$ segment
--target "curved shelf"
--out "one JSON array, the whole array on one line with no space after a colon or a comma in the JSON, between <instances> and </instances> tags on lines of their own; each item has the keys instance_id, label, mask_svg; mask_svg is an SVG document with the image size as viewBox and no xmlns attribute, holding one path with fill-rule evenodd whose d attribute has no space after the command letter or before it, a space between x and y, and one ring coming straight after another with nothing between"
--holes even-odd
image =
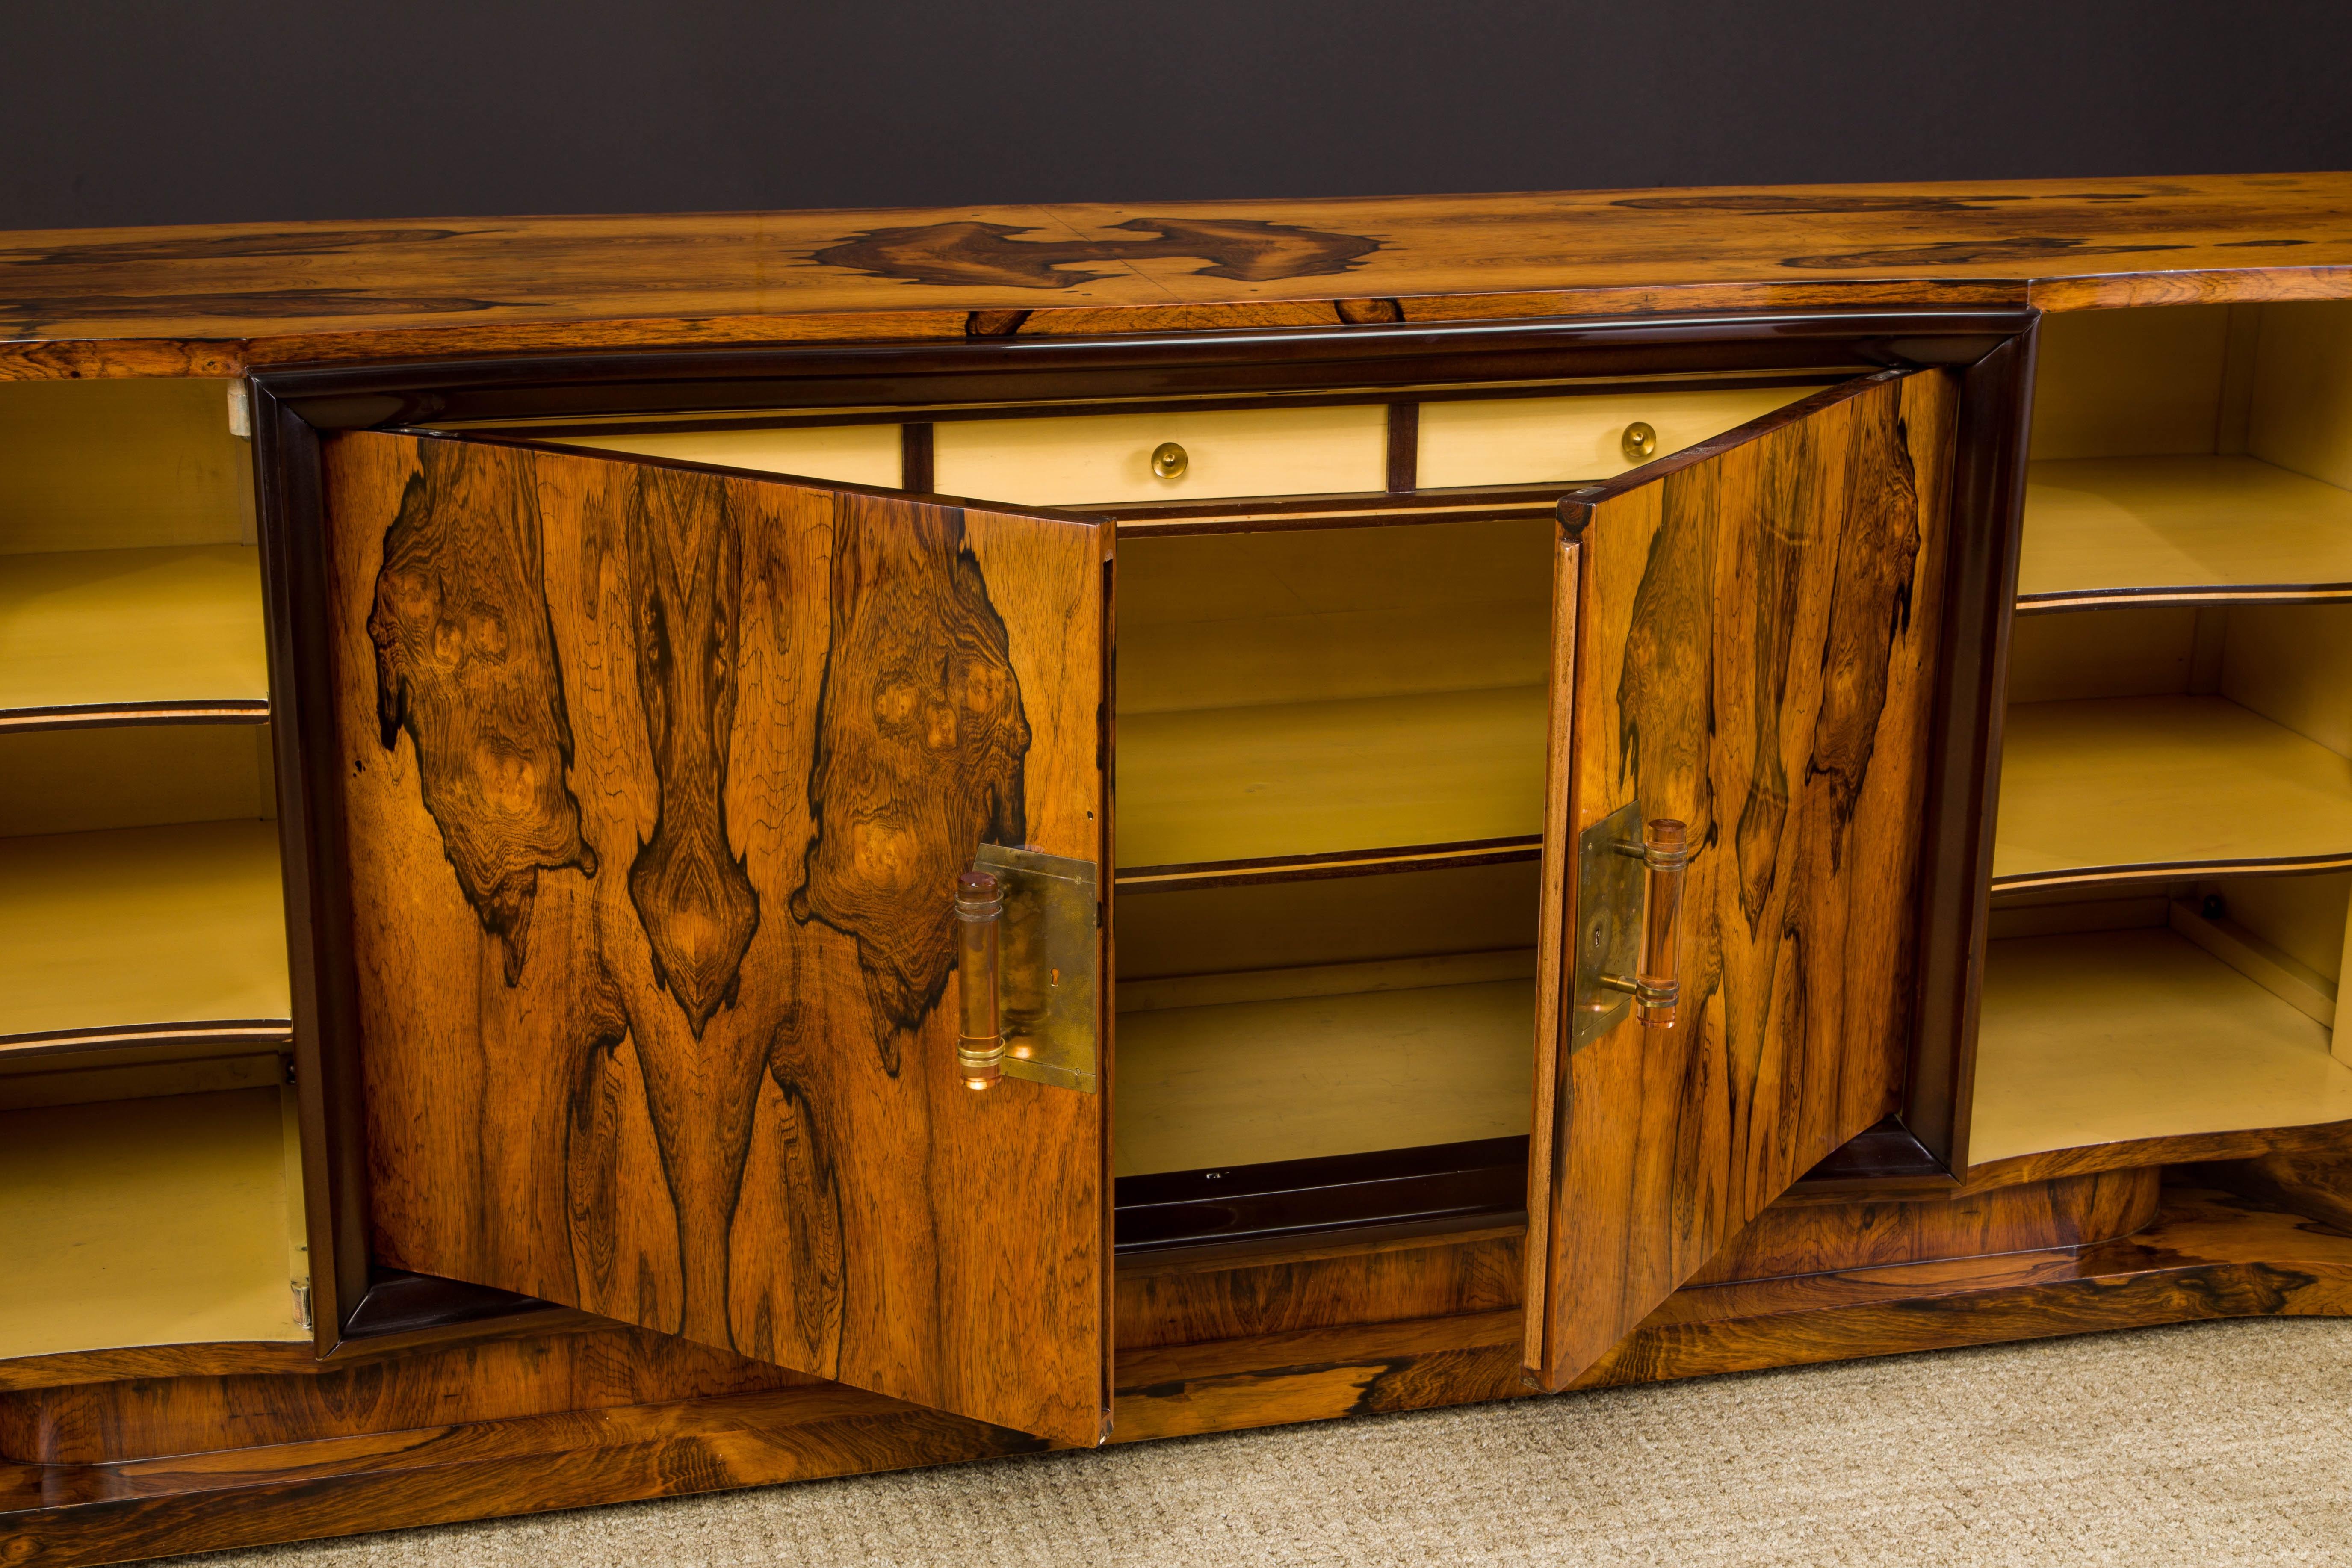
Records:
<instances>
[{"instance_id":1,"label":"curved shelf","mask_svg":"<svg viewBox=\"0 0 2352 1568\"><path fill-rule=\"evenodd\" d=\"M2174 456L2035 461L2030 464L2017 595L2020 614L2113 605L2318 601L2352 598L2352 492L2251 457Z\"/></svg>"},{"instance_id":2,"label":"curved shelf","mask_svg":"<svg viewBox=\"0 0 2352 1568\"><path fill-rule=\"evenodd\" d=\"M214 545L0 555L0 731L125 723L260 722L268 717L268 690L258 552L244 545Z\"/></svg>"},{"instance_id":3,"label":"curved shelf","mask_svg":"<svg viewBox=\"0 0 2352 1568\"><path fill-rule=\"evenodd\" d=\"M2160 696L2019 704L2007 716L1992 882L1995 892L2078 884L2168 881L2208 872L2318 869L2352 865L2352 761L2222 697Z\"/></svg>"},{"instance_id":4,"label":"curved shelf","mask_svg":"<svg viewBox=\"0 0 2352 1568\"><path fill-rule=\"evenodd\" d=\"M1532 857L1539 851L1549 721L1548 690L1533 686L1125 715L1118 720L1118 880L1124 887L1261 880Z\"/></svg>"},{"instance_id":5,"label":"curved shelf","mask_svg":"<svg viewBox=\"0 0 2352 1568\"><path fill-rule=\"evenodd\" d=\"M2256 1152L2275 1141L2268 1131L2352 1121L2352 1068L2331 1055L2329 1029L2174 931L2148 929L2002 939L1990 944L1983 986L1969 1155L1971 1181L1989 1175L1987 1168L2035 1156L2046 1173L2161 1162L2169 1151L2205 1160ZM2242 1147L2221 1135L2248 1134ZM2084 1151L2071 1162L2060 1151Z\"/></svg>"},{"instance_id":6,"label":"curved shelf","mask_svg":"<svg viewBox=\"0 0 2352 1568\"><path fill-rule=\"evenodd\" d=\"M281 1044L290 1037L290 1002L275 823L248 820L9 838L0 859L0 1058L163 1043Z\"/></svg>"}]
</instances>

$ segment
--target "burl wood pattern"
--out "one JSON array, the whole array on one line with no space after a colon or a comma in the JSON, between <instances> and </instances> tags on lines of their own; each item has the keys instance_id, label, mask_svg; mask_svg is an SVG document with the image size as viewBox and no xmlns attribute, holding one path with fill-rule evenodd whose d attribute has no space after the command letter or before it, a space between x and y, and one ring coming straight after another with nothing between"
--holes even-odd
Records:
<instances>
[{"instance_id":1,"label":"burl wood pattern","mask_svg":"<svg viewBox=\"0 0 2352 1568\"><path fill-rule=\"evenodd\" d=\"M1081 1442L1099 1434L1103 1347L1102 1100L1019 1081L973 1095L957 1080L946 990L950 876L985 838L1099 858L1104 542L1095 526L512 447L352 432L324 443L338 697L376 1257L388 1265L530 1294L1006 1426Z\"/></svg>"},{"instance_id":2,"label":"burl wood pattern","mask_svg":"<svg viewBox=\"0 0 2352 1568\"><path fill-rule=\"evenodd\" d=\"M2306 174L1194 204L1014 205L915 210L247 225L16 233L0 238L0 377L236 374L248 365L573 349L963 338L975 312L1030 312L1009 330L1030 335L1332 324L1358 321L1351 301L1391 300L1403 321L1725 310L2027 304L2052 308L2352 296L2352 174Z\"/></svg>"},{"instance_id":3,"label":"burl wood pattern","mask_svg":"<svg viewBox=\"0 0 2352 1568\"><path fill-rule=\"evenodd\" d=\"M1529 1206L1547 1231L1529 1249L1528 1363L1556 1388L1591 1364L1808 1168L1895 1109L1910 1036L1921 830L1947 540L1945 497L1957 388L1944 372L1918 372L1837 387L1616 484L1570 495L1581 530L1573 693L1570 753L1553 774L1570 806L1547 875L1567 878L1577 835L1626 804L1688 824L1692 856L1682 895L1679 1017L1668 1031L1625 1023L1562 1061L1564 1035L1538 1057L1553 1113L1535 1129ZM1579 930L1571 887L1564 931Z\"/></svg>"}]
</instances>

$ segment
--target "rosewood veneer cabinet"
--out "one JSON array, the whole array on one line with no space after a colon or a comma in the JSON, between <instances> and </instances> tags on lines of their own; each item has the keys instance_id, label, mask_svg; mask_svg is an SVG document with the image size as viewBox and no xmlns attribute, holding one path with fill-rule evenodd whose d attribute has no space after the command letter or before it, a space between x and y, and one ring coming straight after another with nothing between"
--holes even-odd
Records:
<instances>
[{"instance_id":1,"label":"rosewood veneer cabinet","mask_svg":"<svg viewBox=\"0 0 2352 1568\"><path fill-rule=\"evenodd\" d=\"M2185 1319L2352 1311L2352 1049L2332 1042L2352 887L2352 175L162 229L0 236L0 1564L82 1563L1073 1447Z\"/></svg>"}]
</instances>

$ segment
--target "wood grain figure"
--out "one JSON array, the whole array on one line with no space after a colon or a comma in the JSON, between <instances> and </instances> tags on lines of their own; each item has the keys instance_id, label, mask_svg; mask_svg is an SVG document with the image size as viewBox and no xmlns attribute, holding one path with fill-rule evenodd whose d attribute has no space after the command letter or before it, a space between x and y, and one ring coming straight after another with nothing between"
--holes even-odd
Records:
<instances>
[{"instance_id":1,"label":"wood grain figure","mask_svg":"<svg viewBox=\"0 0 2352 1568\"><path fill-rule=\"evenodd\" d=\"M1019 1081L972 1095L953 1072L953 1023L942 1020L951 877L984 838L1096 858L1104 802L1096 728L1103 693L1102 542L1095 526L497 445L353 432L326 443L331 582L377 1260L386 1265L535 1296L1019 1429L1084 1442L1101 1429L1101 1100ZM1008 1358L1003 1337L1018 1320L1024 1352Z\"/></svg>"},{"instance_id":2,"label":"wood grain figure","mask_svg":"<svg viewBox=\"0 0 2352 1568\"><path fill-rule=\"evenodd\" d=\"M1546 875L1565 877L1578 835L1626 804L1687 823L1694 850L1683 896L1680 1018L1667 1030L1624 1023L1579 1051L1547 1035L1537 1070L1553 1080L1535 1132L1529 1210L1548 1229L1528 1249L1528 1362L1556 1388L1589 1366L1808 1168L1896 1108L1910 1030L1925 775L1936 681L1955 384L1943 373L1923 371L1837 388L1562 503L1563 532L1581 542L1571 745L1550 786L1571 803ZM1580 930L1571 889L1564 931Z\"/></svg>"}]
</instances>

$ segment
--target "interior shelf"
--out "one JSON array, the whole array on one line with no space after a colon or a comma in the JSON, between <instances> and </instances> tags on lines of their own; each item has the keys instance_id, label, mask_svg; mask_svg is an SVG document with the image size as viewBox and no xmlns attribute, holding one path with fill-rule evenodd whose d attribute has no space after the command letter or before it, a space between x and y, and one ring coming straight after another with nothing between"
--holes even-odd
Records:
<instances>
[{"instance_id":1,"label":"interior shelf","mask_svg":"<svg viewBox=\"0 0 2352 1568\"><path fill-rule=\"evenodd\" d=\"M1547 757L1548 691L1537 686L1121 715L1118 732L1118 864L1121 871L1510 840L1539 841Z\"/></svg>"},{"instance_id":2,"label":"interior shelf","mask_svg":"<svg viewBox=\"0 0 2352 1568\"><path fill-rule=\"evenodd\" d=\"M0 554L0 729L137 716L261 720L268 710L268 681L258 552L240 544Z\"/></svg>"},{"instance_id":3,"label":"interior shelf","mask_svg":"<svg viewBox=\"0 0 2352 1568\"><path fill-rule=\"evenodd\" d=\"M2055 609L2120 601L2183 603L2352 597L2352 492L2252 457L2162 456L2049 460L2030 463L2018 595L2021 610Z\"/></svg>"},{"instance_id":4,"label":"interior shelf","mask_svg":"<svg viewBox=\"0 0 2352 1568\"><path fill-rule=\"evenodd\" d=\"M2352 762L2223 697L2178 695L2023 703L2007 711L1993 878L1996 889L2173 874L2185 870L2352 864Z\"/></svg>"},{"instance_id":5,"label":"interior shelf","mask_svg":"<svg viewBox=\"0 0 2352 1568\"><path fill-rule=\"evenodd\" d=\"M0 1051L116 1037L177 1037L234 1026L239 1037L288 1032L290 1005L275 823L240 821L13 837L0 855Z\"/></svg>"},{"instance_id":6,"label":"interior shelf","mask_svg":"<svg viewBox=\"0 0 2352 1568\"><path fill-rule=\"evenodd\" d=\"M2352 1069L2332 1057L2327 1028L2168 929L2146 929L2000 940L1988 944L1969 1158L1973 1165L2030 1153L2163 1137L2321 1123L2352 1119Z\"/></svg>"},{"instance_id":7,"label":"interior shelf","mask_svg":"<svg viewBox=\"0 0 2352 1568\"><path fill-rule=\"evenodd\" d=\"M7 1267L0 1272L0 1359L145 1344L305 1340L291 1289L298 1179L289 1179L280 1089L276 1087L0 1112L0 1237L6 1237Z\"/></svg>"},{"instance_id":8,"label":"interior shelf","mask_svg":"<svg viewBox=\"0 0 2352 1568\"><path fill-rule=\"evenodd\" d=\"M1535 986L1532 953L1514 952L1451 959L1353 964L1134 984L1121 988L1114 1169L1118 1176L1237 1166L1527 1135L1530 1122Z\"/></svg>"}]
</instances>

